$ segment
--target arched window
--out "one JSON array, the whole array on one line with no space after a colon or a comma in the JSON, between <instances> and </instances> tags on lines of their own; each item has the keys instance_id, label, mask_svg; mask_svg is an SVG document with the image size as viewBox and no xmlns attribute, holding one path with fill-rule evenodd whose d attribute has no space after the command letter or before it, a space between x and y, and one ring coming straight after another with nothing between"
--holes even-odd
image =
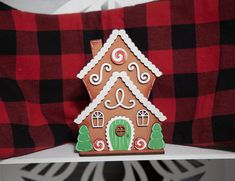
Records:
<instances>
[{"instance_id":1,"label":"arched window","mask_svg":"<svg viewBox=\"0 0 235 181\"><path fill-rule=\"evenodd\" d=\"M104 124L104 116L103 112L99 111L96 111L92 113L91 121L92 123L92 127L95 128L102 128Z\"/></svg>"},{"instance_id":2,"label":"arched window","mask_svg":"<svg viewBox=\"0 0 235 181\"><path fill-rule=\"evenodd\" d=\"M147 111L143 109L141 111L140 109L137 113L137 119L136 117L137 121L137 125L140 126L148 126L149 122L149 115L148 111Z\"/></svg>"}]
</instances>

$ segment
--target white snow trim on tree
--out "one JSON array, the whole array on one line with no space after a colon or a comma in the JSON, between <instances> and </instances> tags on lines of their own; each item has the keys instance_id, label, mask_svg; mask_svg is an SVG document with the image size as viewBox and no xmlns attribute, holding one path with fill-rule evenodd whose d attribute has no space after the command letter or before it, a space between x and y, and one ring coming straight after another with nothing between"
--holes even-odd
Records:
<instances>
[{"instance_id":1,"label":"white snow trim on tree","mask_svg":"<svg viewBox=\"0 0 235 181\"><path fill-rule=\"evenodd\" d=\"M153 64L146 58L144 54L141 53L126 33L125 30L113 30L112 33L103 46L94 58L77 74L77 77L80 79L84 78L87 73L92 69L94 68L97 63L98 65L98 63L107 52L118 36L120 36L126 44L130 49L133 54L137 57L137 59L141 61L146 67L152 71L152 73L159 77L162 75L162 72Z\"/></svg>"},{"instance_id":2,"label":"white snow trim on tree","mask_svg":"<svg viewBox=\"0 0 235 181\"><path fill-rule=\"evenodd\" d=\"M127 73L123 71L124 72L113 72L113 73L109 80L98 95L97 96L81 113L74 121L75 123L79 124L98 106L108 93L114 85L118 79L119 77L122 80L132 93L142 104L145 108L149 110L153 115L161 121L165 121L167 119L166 116L164 116L162 112L160 112L158 108L157 108L146 98L143 95L137 88L127 75Z\"/></svg>"}]
</instances>

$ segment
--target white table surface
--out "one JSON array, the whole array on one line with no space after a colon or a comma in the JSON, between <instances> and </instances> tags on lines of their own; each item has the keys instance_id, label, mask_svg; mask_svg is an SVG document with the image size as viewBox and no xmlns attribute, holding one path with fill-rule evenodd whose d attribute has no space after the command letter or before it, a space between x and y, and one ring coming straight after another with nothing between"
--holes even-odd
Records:
<instances>
[{"instance_id":1,"label":"white table surface","mask_svg":"<svg viewBox=\"0 0 235 181\"><path fill-rule=\"evenodd\" d=\"M165 154L157 155L158 154L152 155L136 155L126 156L128 155L122 156L98 156L80 157L79 154L74 152L74 144L66 144L64 145L30 154L23 156L2 160L1 159L0 164L10 164L33 163L45 163L54 162L52 163L59 162L81 162L114 161L123 161L146 160L165 160L198 159L235 159L235 153L233 152L216 150L212 149L208 149L186 146L182 146L170 144L166 144L165 150Z\"/></svg>"}]
</instances>

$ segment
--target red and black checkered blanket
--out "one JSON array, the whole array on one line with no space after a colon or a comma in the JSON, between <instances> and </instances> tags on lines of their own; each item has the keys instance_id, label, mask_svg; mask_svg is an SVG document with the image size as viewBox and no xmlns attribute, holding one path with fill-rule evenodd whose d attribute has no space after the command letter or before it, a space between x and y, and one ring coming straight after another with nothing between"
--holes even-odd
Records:
<instances>
[{"instance_id":1,"label":"red and black checkered blanket","mask_svg":"<svg viewBox=\"0 0 235 181\"><path fill-rule=\"evenodd\" d=\"M90 40L101 38L105 41L113 29L125 29L140 50L165 74L157 79L149 99L169 118L163 125L164 136L167 143L183 144L207 147L222 147L235 146L235 10L235 0L162 0L160 1L115 10L61 15L44 15L22 12L0 3L0 134L0 158L4 158L28 153L44 149L65 143L76 141L77 127L72 121L89 102L88 95L81 80L77 79L76 75L87 62L91 59Z\"/></svg>"}]
</instances>

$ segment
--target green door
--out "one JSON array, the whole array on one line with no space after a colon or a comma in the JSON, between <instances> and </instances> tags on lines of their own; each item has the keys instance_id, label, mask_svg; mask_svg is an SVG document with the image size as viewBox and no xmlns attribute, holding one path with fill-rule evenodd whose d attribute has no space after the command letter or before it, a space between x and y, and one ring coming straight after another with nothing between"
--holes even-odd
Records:
<instances>
[{"instance_id":1,"label":"green door","mask_svg":"<svg viewBox=\"0 0 235 181\"><path fill-rule=\"evenodd\" d=\"M115 120L110 124L109 131L109 136L110 142L112 146L113 150L128 150L132 136L133 132L132 134L130 123L127 121L123 119L120 118Z\"/></svg>"}]
</instances>

